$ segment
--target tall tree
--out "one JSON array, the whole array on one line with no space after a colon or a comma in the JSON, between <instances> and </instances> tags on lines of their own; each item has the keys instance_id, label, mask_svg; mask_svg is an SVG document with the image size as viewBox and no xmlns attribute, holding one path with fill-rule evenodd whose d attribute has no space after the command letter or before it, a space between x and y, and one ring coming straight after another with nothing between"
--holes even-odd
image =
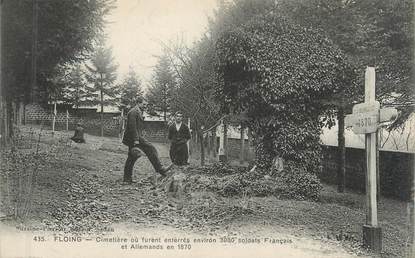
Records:
<instances>
[{"instance_id":1,"label":"tall tree","mask_svg":"<svg viewBox=\"0 0 415 258\"><path fill-rule=\"evenodd\" d=\"M192 127L194 131L199 139L200 146L201 164L204 165L204 147L202 139L203 135L202 127L207 128L214 124L219 117L219 109L215 99L214 93L218 79L217 70L215 66L215 48L212 40L205 36L201 41L196 43L193 48L188 48L181 42L176 42L170 46L165 45L166 53L169 58L171 66L177 79L177 86L173 93L171 106L173 111L178 110L182 111L186 117L192 120Z\"/></svg>"},{"instance_id":2,"label":"tall tree","mask_svg":"<svg viewBox=\"0 0 415 258\"><path fill-rule=\"evenodd\" d=\"M90 83L89 90L95 98L94 103L100 105L101 109L101 136L103 136L103 119L104 105L115 104L117 97L118 92L118 88L114 83L117 76L116 72L118 67L114 62L111 48L107 48L100 46L93 55L91 59L91 65L86 65L88 72L86 75L86 80Z\"/></svg>"},{"instance_id":3,"label":"tall tree","mask_svg":"<svg viewBox=\"0 0 415 258\"><path fill-rule=\"evenodd\" d=\"M57 72L55 66L82 60L93 50L94 40L99 38L105 24L105 17L112 8L113 0L93 0L89 1L79 0L55 1L25 1L3 0L4 11L3 24L4 33L2 38L5 56L4 62L8 64L3 68L8 97L19 97L23 94L28 102L31 91L30 77L31 79L32 54L33 26L37 27L37 45L36 52L37 80L36 84L38 88L35 93L37 101L47 100L47 91L43 86L45 81ZM33 19L34 10L37 10L37 19ZM34 20L38 23L33 24Z\"/></svg>"},{"instance_id":4,"label":"tall tree","mask_svg":"<svg viewBox=\"0 0 415 258\"><path fill-rule=\"evenodd\" d=\"M76 108L76 113L81 105L85 104L87 105L93 103L93 95L89 91L87 87L87 83L84 72L80 64L76 64L75 66L70 69L65 79L66 85L64 95L65 102L72 104Z\"/></svg>"},{"instance_id":5,"label":"tall tree","mask_svg":"<svg viewBox=\"0 0 415 258\"><path fill-rule=\"evenodd\" d=\"M150 105L154 107L157 110L163 112L164 121L167 121L167 113L171 111L171 104L172 94L176 85L176 80L175 78L167 56L163 54L159 59L158 63L155 68L155 70L151 84L146 95L146 97Z\"/></svg>"},{"instance_id":6,"label":"tall tree","mask_svg":"<svg viewBox=\"0 0 415 258\"><path fill-rule=\"evenodd\" d=\"M255 133L258 147L257 152L258 165L267 168L275 156L279 156L285 159L297 162L307 173L318 173L320 166L320 150L319 137L321 133L321 125L320 116L325 110L324 101L330 99L334 93L349 86L355 75L353 68L343 54L334 44L318 31L301 27L279 13L269 11L264 14L255 16L247 22L231 30L223 32L216 46L219 60L218 67L225 84L219 91L223 104L228 111L238 112L244 111L251 120L249 125Z\"/></svg>"},{"instance_id":7,"label":"tall tree","mask_svg":"<svg viewBox=\"0 0 415 258\"><path fill-rule=\"evenodd\" d=\"M414 4L412 0L369 0L355 1L333 0L281 0L278 7L290 16L298 23L305 27L310 27L321 30L328 37L356 64L364 75L365 66L375 66L377 71L377 98L382 103L412 110L415 103L413 96L414 92L411 82L413 82L413 62L412 64L414 35L413 26Z\"/></svg>"},{"instance_id":8,"label":"tall tree","mask_svg":"<svg viewBox=\"0 0 415 258\"><path fill-rule=\"evenodd\" d=\"M413 67L412 59L413 55L413 41L414 37L413 22L414 7L412 0L374 0L351 1L335 0L281 0L278 7L304 27L319 29L336 44L359 68L359 85L363 85L364 72L365 66L374 66L377 70L377 98L382 104L396 106L402 111L402 115L394 125L397 126L405 121L414 108ZM338 124L338 144L339 148L338 183L338 191L343 193L345 186L345 150L344 127L344 113L350 109L354 101L363 99L363 86L358 89L351 87L345 92L340 92L332 103L328 103L336 109Z\"/></svg>"},{"instance_id":9,"label":"tall tree","mask_svg":"<svg viewBox=\"0 0 415 258\"><path fill-rule=\"evenodd\" d=\"M236 0L238 4L234 4L228 1L219 1L219 6L214 15L209 21L209 28L207 32L193 47L189 48L179 41L165 47L175 74L178 79L178 85L174 93L172 100L172 109L181 111L192 120L192 127L196 135L199 139L200 145L201 165L204 161L203 136L203 132L202 128L208 128L212 126L217 122L221 115L218 101L223 100L215 97L215 90L219 88L224 83L220 78L216 65L217 59L215 45L217 40L222 32L238 26L244 23L257 14L267 12L274 3L268 0L249 1L243 0Z\"/></svg>"},{"instance_id":10,"label":"tall tree","mask_svg":"<svg viewBox=\"0 0 415 258\"><path fill-rule=\"evenodd\" d=\"M128 109L134 106L137 102L138 101L143 100L143 92L140 79L139 78L135 71L131 68L130 68L129 72L120 85L120 92L121 90L120 96L121 100L120 107L123 110L128 111Z\"/></svg>"},{"instance_id":11,"label":"tall tree","mask_svg":"<svg viewBox=\"0 0 415 258\"><path fill-rule=\"evenodd\" d=\"M48 83L58 72L55 67L83 59L92 51L95 39L101 35L105 22L105 17L112 8L114 0L92 0L88 1L80 0L50 1L28 1L2 0L2 10L1 39L2 53L2 63L7 65L2 66L2 97L6 107L13 101L23 101L29 104L32 95L37 102L45 102L49 99L48 95L52 90L46 88ZM5 133L5 124L10 124L12 115L2 117L1 134L6 136L1 139L7 139L12 132Z\"/></svg>"}]
</instances>

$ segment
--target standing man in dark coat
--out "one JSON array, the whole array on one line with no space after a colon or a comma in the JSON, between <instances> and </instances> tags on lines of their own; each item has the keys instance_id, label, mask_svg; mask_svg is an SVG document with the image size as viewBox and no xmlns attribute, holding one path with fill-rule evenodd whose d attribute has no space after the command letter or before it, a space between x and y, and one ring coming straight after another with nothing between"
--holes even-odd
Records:
<instances>
[{"instance_id":1,"label":"standing man in dark coat","mask_svg":"<svg viewBox=\"0 0 415 258\"><path fill-rule=\"evenodd\" d=\"M143 137L144 121L143 115L139 105L142 105L142 100L137 103L137 105L130 110L127 115L127 121L125 130L122 142L129 147L128 157L125 164L123 181L126 183L132 183L132 174L134 165L136 161L141 155L140 150L144 152L148 158L157 173L162 174L160 175L165 176L167 171L171 168L171 165L167 167L162 166L159 158L158 153L154 146L147 140Z\"/></svg>"},{"instance_id":2,"label":"standing man in dark coat","mask_svg":"<svg viewBox=\"0 0 415 258\"><path fill-rule=\"evenodd\" d=\"M187 141L191 139L190 131L187 125L182 122L183 116L181 112L176 112L175 117L175 121L169 128L168 138L171 142L170 151L170 157L173 164L181 166L189 164L188 161L188 150Z\"/></svg>"}]
</instances>

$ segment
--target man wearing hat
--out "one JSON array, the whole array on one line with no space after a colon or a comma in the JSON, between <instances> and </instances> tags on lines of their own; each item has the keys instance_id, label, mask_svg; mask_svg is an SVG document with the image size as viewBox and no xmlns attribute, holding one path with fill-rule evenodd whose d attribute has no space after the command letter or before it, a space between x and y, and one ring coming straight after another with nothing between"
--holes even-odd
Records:
<instances>
[{"instance_id":1,"label":"man wearing hat","mask_svg":"<svg viewBox=\"0 0 415 258\"><path fill-rule=\"evenodd\" d=\"M167 171L171 168L171 165L167 167L162 166L159 158L158 153L154 146L147 140L143 136L144 122L144 118L140 106L143 106L143 101L141 98L137 103L135 107L130 110L127 115L127 121L125 131L122 139L123 144L127 145L129 149L127 158L124 169L124 176L123 181L126 183L132 183L132 174L134 165L137 159L142 156L141 151L145 153L155 170L155 171L165 177Z\"/></svg>"}]
</instances>

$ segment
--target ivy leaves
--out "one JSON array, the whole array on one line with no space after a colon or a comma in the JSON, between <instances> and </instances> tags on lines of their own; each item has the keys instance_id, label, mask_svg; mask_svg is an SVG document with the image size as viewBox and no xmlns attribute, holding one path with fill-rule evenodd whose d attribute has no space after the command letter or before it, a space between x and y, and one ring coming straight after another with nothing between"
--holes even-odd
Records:
<instances>
[{"instance_id":1,"label":"ivy leaves","mask_svg":"<svg viewBox=\"0 0 415 258\"><path fill-rule=\"evenodd\" d=\"M306 171L317 172L319 168L319 138L321 126L319 115L325 111L325 106L323 100L342 90L354 77L354 70L342 53L332 42L318 31L302 27L294 23L289 19L277 13L270 13L256 16L244 24L223 33L218 39L216 46L218 58L218 69L225 80L223 92L230 101L228 103L234 111L246 111L251 120L251 124L257 136L263 143L262 147L268 154L259 156L265 158L271 154L281 156L287 159L302 162Z\"/></svg>"}]
</instances>

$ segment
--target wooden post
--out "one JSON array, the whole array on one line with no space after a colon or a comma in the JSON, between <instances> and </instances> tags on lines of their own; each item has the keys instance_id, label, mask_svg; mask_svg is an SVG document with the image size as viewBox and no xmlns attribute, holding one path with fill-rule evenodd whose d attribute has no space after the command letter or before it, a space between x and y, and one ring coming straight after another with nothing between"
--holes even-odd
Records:
<instances>
[{"instance_id":1,"label":"wooden post","mask_svg":"<svg viewBox=\"0 0 415 258\"><path fill-rule=\"evenodd\" d=\"M412 198L411 202L412 202L410 210L411 214L411 220L410 225L412 225L411 230L412 228L412 246L411 250L412 256L410 257L414 257L415 255L415 157L413 157L412 160L412 180L413 178L412 187Z\"/></svg>"},{"instance_id":2,"label":"wooden post","mask_svg":"<svg viewBox=\"0 0 415 258\"><path fill-rule=\"evenodd\" d=\"M225 119L224 124L224 128L223 126L224 130L223 132L224 140L224 153L226 157L227 160L228 148L228 125Z\"/></svg>"},{"instance_id":3,"label":"wooden post","mask_svg":"<svg viewBox=\"0 0 415 258\"><path fill-rule=\"evenodd\" d=\"M69 131L69 112L67 108L66 111L66 131Z\"/></svg>"},{"instance_id":4,"label":"wooden post","mask_svg":"<svg viewBox=\"0 0 415 258\"><path fill-rule=\"evenodd\" d=\"M410 232L412 236L411 247L409 251L410 255L407 257L414 257L415 255L415 157L413 157L411 162L412 164L412 182L411 197L409 203L409 212L410 220L409 225L412 231L413 232Z\"/></svg>"},{"instance_id":5,"label":"wooden post","mask_svg":"<svg viewBox=\"0 0 415 258\"><path fill-rule=\"evenodd\" d=\"M204 127L202 125L199 132L200 148L200 161L201 166L204 166L205 164L205 157L204 140L203 131Z\"/></svg>"},{"instance_id":6,"label":"wooden post","mask_svg":"<svg viewBox=\"0 0 415 258\"><path fill-rule=\"evenodd\" d=\"M16 121L18 126L21 126L22 125L23 117L23 106L22 99L19 99L17 108L17 119Z\"/></svg>"},{"instance_id":7,"label":"wooden post","mask_svg":"<svg viewBox=\"0 0 415 258\"><path fill-rule=\"evenodd\" d=\"M208 131L206 134L206 139L207 137L206 141L207 147L207 156L210 157L211 151L211 131Z\"/></svg>"},{"instance_id":8,"label":"wooden post","mask_svg":"<svg viewBox=\"0 0 415 258\"><path fill-rule=\"evenodd\" d=\"M27 123L26 108L26 103L23 103L23 124L26 125Z\"/></svg>"},{"instance_id":9,"label":"wooden post","mask_svg":"<svg viewBox=\"0 0 415 258\"><path fill-rule=\"evenodd\" d=\"M57 112L56 107L56 100L54 103L53 115L52 122L52 132L56 131L55 130L55 125Z\"/></svg>"},{"instance_id":10,"label":"wooden post","mask_svg":"<svg viewBox=\"0 0 415 258\"><path fill-rule=\"evenodd\" d=\"M379 253L382 248L382 236L381 229L378 224L377 211L377 204L378 186L379 176L377 172L378 168L377 155L378 150L377 139L378 129L382 122L392 121L398 117L398 111L394 108L380 108L380 103L375 100L375 69L372 67L367 67L365 75L365 102L353 106L353 113L345 116L345 125L352 128L354 133L359 134L365 134L366 164L366 223L363 227L363 245Z\"/></svg>"},{"instance_id":11,"label":"wooden post","mask_svg":"<svg viewBox=\"0 0 415 258\"><path fill-rule=\"evenodd\" d=\"M379 138L379 131L377 131L376 134L376 183L377 181L376 188L376 198L378 202L379 202L381 194L380 189L381 191L380 184L380 160L379 145L380 147Z\"/></svg>"},{"instance_id":12,"label":"wooden post","mask_svg":"<svg viewBox=\"0 0 415 258\"><path fill-rule=\"evenodd\" d=\"M240 143L240 164L243 164L245 159L245 154L244 156L245 148L245 129L242 124L241 126L240 133L241 142Z\"/></svg>"},{"instance_id":13,"label":"wooden post","mask_svg":"<svg viewBox=\"0 0 415 258\"><path fill-rule=\"evenodd\" d=\"M252 132L250 128L248 128L248 144L247 148L248 152L247 150L248 155L247 159L250 163L254 158L253 157L253 152L251 148L252 148Z\"/></svg>"},{"instance_id":14,"label":"wooden post","mask_svg":"<svg viewBox=\"0 0 415 258\"><path fill-rule=\"evenodd\" d=\"M377 202L376 198L377 194L377 189L376 154L377 150L376 149L377 145L376 140L376 132L365 133L366 164L366 206L367 204L366 213L366 225L363 226L363 244L377 252L381 252L381 229L378 225L377 208ZM365 75L365 103L371 104L375 102L375 69L372 67L367 67Z\"/></svg>"},{"instance_id":15,"label":"wooden post","mask_svg":"<svg viewBox=\"0 0 415 258\"><path fill-rule=\"evenodd\" d=\"M188 157L190 158L191 151L190 146L190 141L191 140L187 141L188 153ZM191 137L192 135L190 127L190 118L188 118L188 122L187 123L190 133Z\"/></svg>"},{"instance_id":16,"label":"wooden post","mask_svg":"<svg viewBox=\"0 0 415 258\"><path fill-rule=\"evenodd\" d=\"M194 138L195 150L197 147L198 141L197 128L198 127L196 127L194 133L195 137ZM199 123L195 122L195 126L198 126L196 125Z\"/></svg>"},{"instance_id":17,"label":"wooden post","mask_svg":"<svg viewBox=\"0 0 415 258\"><path fill-rule=\"evenodd\" d=\"M211 147L212 145L212 155L215 159L217 155L216 145L217 147L217 137L216 133L217 127L216 125L212 130L212 139L211 137L212 142Z\"/></svg>"},{"instance_id":18,"label":"wooden post","mask_svg":"<svg viewBox=\"0 0 415 258\"><path fill-rule=\"evenodd\" d=\"M102 81L102 73L101 75L101 90L100 92L101 106L100 123L101 126L100 130L101 128L100 136L103 137L104 135L104 128L103 111L103 98Z\"/></svg>"},{"instance_id":19,"label":"wooden post","mask_svg":"<svg viewBox=\"0 0 415 258\"><path fill-rule=\"evenodd\" d=\"M16 113L16 102L14 101L10 102L12 103L12 109L11 107L12 114L11 112L12 116L13 125L17 124L16 123L17 118L16 115L17 111Z\"/></svg>"},{"instance_id":20,"label":"wooden post","mask_svg":"<svg viewBox=\"0 0 415 258\"><path fill-rule=\"evenodd\" d=\"M225 134L226 136L225 125L223 119L221 121L221 129L224 130L220 133L219 140L219 152L218 154L219 158L219 162L226 162L227 160L226 154L225 151Z\"/></svg>"},{"instance_id":21,"label":"wooden post","mask_svg":"<svg viewBox=\"0 0 415 258\"><path fill-rule=\"evenodd\" d=\"M119 123L120 128L119 131L119 137L120 141L122 141L124 129L124 109L121 110L121 111Z\"/></svg>"}]
</instances>

